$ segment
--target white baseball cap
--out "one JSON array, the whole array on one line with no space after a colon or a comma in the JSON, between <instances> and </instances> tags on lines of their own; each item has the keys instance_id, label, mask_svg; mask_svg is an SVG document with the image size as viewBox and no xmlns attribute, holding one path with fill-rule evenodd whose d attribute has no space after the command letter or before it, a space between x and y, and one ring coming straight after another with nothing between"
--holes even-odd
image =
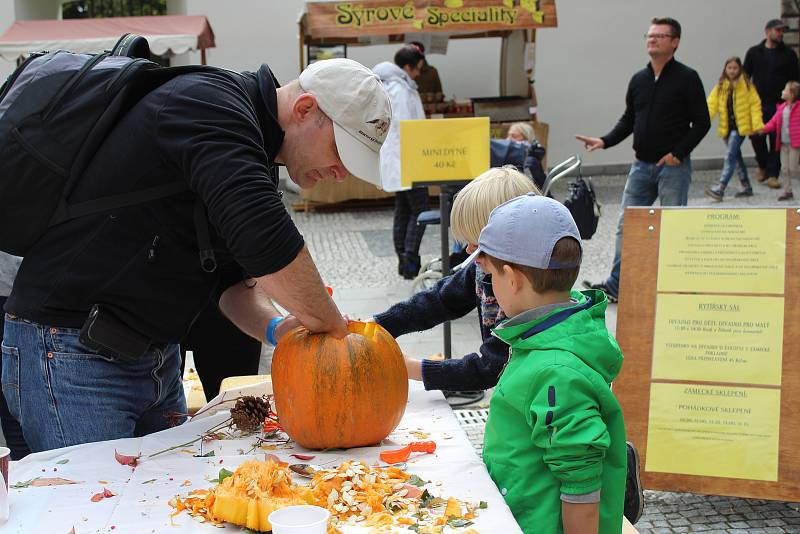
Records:
<instances>
[{"instance_id":1,"label":"white baseball cap","mask_svg":"<svg viewBox=\"0 0 800 534\"><path fill-rule=\"evenodd\" d=\"M299 76L299 82L302 89L315 97L321 110L332 120L336 145L343 164L350 174L380 187L380 149L388 133L392 112L388 95L378 76L358 62L343 58L318 61L307 67Z\"/></svg>"}]
</instances>

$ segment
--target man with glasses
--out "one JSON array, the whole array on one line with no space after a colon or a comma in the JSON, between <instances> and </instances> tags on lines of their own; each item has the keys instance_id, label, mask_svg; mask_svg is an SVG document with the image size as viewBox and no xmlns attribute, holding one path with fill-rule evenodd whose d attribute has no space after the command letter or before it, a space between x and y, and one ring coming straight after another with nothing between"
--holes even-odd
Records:
<instances>
[{"instance_id":1,"label":"man with glasses","mask_svg":"<svg viewBox=\"0 0 800 534\"><path fill-rule=\"evenodd\" d=\"M761 100L763 118L765 122L775 114L777 104L782 100L780 96L786 82L800 79L797 54L783 43L783 37L786 26L781 19L771 19L765 25L765 38L761 43L750 48L745 57L743 68L754 84ZM765 135L752 135L751 140L758 166L757 178L759 182L765 182L770 188L780 188L780 153L775 150L776 142L776 132Z\"/></svg>"},{"instance_id":2,"label":"man with glasses","mask_svg":"<svg viewBox=\"0 0 800 534\"><path fill-rule=\"evenodd\" d=\"M651 59L645 68L634 74L628 85L625 111L615 127L603 137L575 136L590 151L614 147L632 133L635 156L623 193L612 272L607 280L599 283L583 282L584 287L604 290L612 302L618 300L624 209L630 206L649 206L659 199L662 206L686 206L691 175L690 154L711 127L704 88L696 71L677 61L674 56L680 42L681 28L679 22L671 18L654 18L645 37L646 49Z\"/></svg>"}]
</instances>

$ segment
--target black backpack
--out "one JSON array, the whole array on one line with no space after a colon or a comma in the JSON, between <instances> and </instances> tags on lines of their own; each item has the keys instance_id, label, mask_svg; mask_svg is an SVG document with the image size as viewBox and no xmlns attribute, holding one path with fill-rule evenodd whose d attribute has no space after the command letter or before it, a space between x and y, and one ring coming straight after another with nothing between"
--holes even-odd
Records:
<instances>
[{"instance_id":1,"label":"black backpack","mask_svg":"<svg viewBox=\"0 0 800 534\"><path fill-rule=\"evenodd\" d=\"M569 183L567 195L564 204L570 211L575 221L582 239L588 240L595 234L601 213L601 206L597 201L590 177L584 180L580 175L573 182Z\"/></svg>"},{"instance_id":2,"label":"black backpack","mask_svg":"<svg viewBox=\"0 0 800 534\"><path fill-rule=\"evenodd\" d=\"M97 150L121 116L148 92L178 75L219 69L201 66L163 67L142 57L126 56L149 55L149 47L142 37L125 34L112 51L94 55L73 53L62 51L34 54L15 70L0 90L0 161L3 167L0 176L0 230L0 250L23 257L49 227L79 217L163 198L189 190L185 182L171 182L145 189L73 204L69 203L70 194ZM205 270L213 270L215 265L209 244L201 242L201 262ZM198 236L209 234L204 209L195 209Z\"/></svg>"}]
</instances>

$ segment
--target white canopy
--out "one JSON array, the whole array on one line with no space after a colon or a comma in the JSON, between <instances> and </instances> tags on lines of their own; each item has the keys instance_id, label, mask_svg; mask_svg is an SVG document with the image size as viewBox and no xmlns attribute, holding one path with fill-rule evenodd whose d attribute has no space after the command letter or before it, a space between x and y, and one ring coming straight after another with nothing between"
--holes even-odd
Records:
<instances>
[{"instance_id":1,"label":"white canopy","mask_svg":"<svg viewBox=\"0 0 800 534\"><path fill-rule=\"evenodd\" d=\"M62 49L82 53L95 53L111 49L123 33L133 33L147 38L153 55L170 56L184 53L191 50L202 50L215 46L213 32L205 16L147 16L145 17L123 17L59 20L34 20L16 21L0 38L0 57L10 61L15 61L20 57L37 51Z\"/></svg>"}]
</instances>

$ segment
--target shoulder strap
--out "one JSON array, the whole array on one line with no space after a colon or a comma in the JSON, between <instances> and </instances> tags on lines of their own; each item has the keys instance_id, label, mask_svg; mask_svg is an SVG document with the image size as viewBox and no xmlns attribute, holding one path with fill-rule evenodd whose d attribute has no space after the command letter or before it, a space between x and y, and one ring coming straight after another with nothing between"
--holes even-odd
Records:
<instances>
[{"instance_id":1,"label":"shoulder strap","mask_svg":"<svg viewBox=\"0 0 800 534\"><path fill-rule=\"evenodd\" d=\"M61 203L50 223L51 226L65 222L72 219L102 212L130 206L163 198L188 190L188 186L180 182L172 182L137 191L108 196L100 198L72 204Z\"/></svg>"}]
</instances>

